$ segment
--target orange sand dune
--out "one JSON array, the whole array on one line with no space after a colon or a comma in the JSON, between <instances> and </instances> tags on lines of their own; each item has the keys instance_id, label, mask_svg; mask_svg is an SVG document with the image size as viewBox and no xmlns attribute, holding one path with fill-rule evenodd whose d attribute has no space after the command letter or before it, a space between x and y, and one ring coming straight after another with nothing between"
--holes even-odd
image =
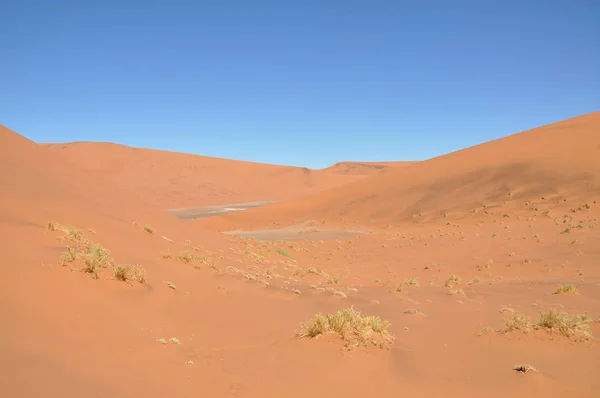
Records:
<instances>
[{"instance_id":1,"label":"orange sand dune","mask_svg":"<svg viewBox=\"0 0 600 398\"><path fill-rule=\"evenodd\" d=\"M371 219L398 221L394 226L370 230L371 234L343 238L266 242L223 235L201 229L201 222L180 220L163 210L197 178L193 167L183 183L170 183L195 157L162 153L170 162L153 162L154 151L138 150L146 156L121 156L131 149L107 144L75 144L92 146L90 161L63 156L0 126L0 262L0 397L121 398L146 397L390 397L397 396L466 398L520 396L594 398L600 388L600 311L600 246L600 200L597 196L597 161L587 148L597 148L597 132L582 134L583 126L597 122L597 113L570 121L572 142L559 140L560 130L527 133L494 143L507 153L489 159L493 151L474 148L422 163L395 165L358 183L303 199L266 207L264 213L246 209L249 220L261 213L286 223L295 217L333 220L345 211L331 206L331 200L339 200L353 220L365 223ZM300 324L319 312L329 313L351 307L387 321L394 342L383 349L374 346L345 348L339 336L325 335L312 339L296 337ZM48 220L79 228L86 238L109 249L116 265L137 264L147 271L145 284L118 281L111 264L101 268L98 279L83 271L86 243L74 233L45 229ZM255 191L243 185L242 176L265 175L265 190L285 196L281 188L267 186L290 178L300 185L302 169L247 165L231 172L208 178L222 190L247 201ZM549 308L576 315L580 329L529 327ZM520 330L507 331L504 319L520 313L531 318ZM408 200L422 198L419 223L401 221L412 212ZM544 136L550 156L534 150L535 140L527 135ZM497 201L499 206L461 212L482 199ZM527 161L522 173L499 174L495 170ZM146 170L152 167L166 171L155 185ZM517 364L532 364L538 371L525 374L512 369ZM572 284L577 291L556 294L558 285ZM361 166L345 164L332 169L354 168L357 174L368 172ZM67 248L77 248L75 261L70 262ZM176 196L161 192L161 186L174 188ZM569 180L587 167L587 174L579 180ZM468 179L470 167L484 170ZM451 212L445 217L434 215L445 208ZM291 216L274 211L288 207ZM398 184L398 176L413 186ZM549 199L526 199L545 194ZM568 200L559 206L559 194Z\"/></svg>"},{"instance_id":2,"label":"orange sand dune","mask_svg":"<svg viewBox=\"0 0 600 398\"><path fill-rule=\"evenodd\" d=\"M314 170L301 167L281 166L216 158L164 151L135 148L116 144L82 142L84 143L54 144L45 145L51 150L58 153L87 171L111 180L122 188L133 191L149 203L164 208L174 208L260 201L272 201L299 196L361 179L366 175L376 173L393 166L394 162L379 164L345 162L324 170Z\"/></svg>"},{"instance_id":3,"label":"orange sand dune","mask_svg":"<svg viewBox=\"0 0 600 398\"><path fill-rule=\"evenodd\" d=\"M405 220L441 217L446 213L463 212L483 206L492 206L544 197L548 200L558 201L600 196L600 111L531 130L404 167L391 169L387 172L338 188L317 193L298 199L200 221L203 225L223 229L265 225L275 220L282 223L313 219L335 222L342 220L368 225L394 224Z\"/></svg>"}]
</instances>

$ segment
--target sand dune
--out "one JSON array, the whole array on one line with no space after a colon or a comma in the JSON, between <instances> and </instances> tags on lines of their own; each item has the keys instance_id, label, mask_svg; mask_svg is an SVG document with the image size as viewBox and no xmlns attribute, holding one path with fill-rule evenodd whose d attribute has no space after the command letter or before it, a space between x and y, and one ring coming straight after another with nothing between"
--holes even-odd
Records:
<instances>
[{"instance_id":1,"label":"sand dune","mask_svg":"<svg viewBox=\"0 0 600 398\"><path fill-rule=\"evenodd\" d=\"M275 220L281 223L315 219L336 222L343 220L364 225L391 224L413 219L439 218L448 213L463 212L484 206L494 207L543 197L552 202L577 200L591 197L600 197L600 111L531 130L404 167L397 167L363 180L337 188L237 214L225 215L218 219L202 220L203 225L218 228L246 227L266 225Z\"/></svg>"},{"instance_id":2,"label":"sand dune","mask_svg":"<svg viewBox=\"0 0 600 398\"><path fill-rule=\"evenodd\" d=\"M0 126L0 236L2 244L0 290L0 397L257 397L347 396L484 397L528 396L593 398L600 388L600 311L600 198L598 184L600 149L598 112L419 163L339 163L323 171L269 166L103 144L38 145ZM387 327L372 320L342 333L303 339L296 334L315 313L332 313L349 307L390 322L386 329L394 339L382 340L378 333ZM165 211L166 207L255 200L262 189L284 202L200 220L182 220ZM201 229L209 224L215 229L267 225L273 229L302 220L306 239L265 241L231 236ZM92 251L85 238L108 249L115 263L103 262L97 280L83 270ZM117 280L117 265L137 265L146 271L145 282ZM550 309L576 316L557 326L537 322ZM319 230L336 223L366 233L328 237ZM83 237L72 230L45 228L50 221L78 228ZM524 374L513 369L518 364L532 365L537 371ZM289 234L300 228L281 229Z\"/></svg>"},{"instance_id":3,"label":"sand dune","mask_svg":"<svg viewBox=\"0 0 600 398\"><path fill-rule=\"evenodd\" d=\"M149 203L164 208L174 208L260 201L272 201L301 196L308 193L342 185L394 166L394 162L379 164L345 162L328 169L314 170L302 167L281 166L216 158L164 151L136 148L108 143L85 143L47 144L46 147L78 165L81 169L111 180L120 187L132 191Z\"/></svg>"}]
</instances>

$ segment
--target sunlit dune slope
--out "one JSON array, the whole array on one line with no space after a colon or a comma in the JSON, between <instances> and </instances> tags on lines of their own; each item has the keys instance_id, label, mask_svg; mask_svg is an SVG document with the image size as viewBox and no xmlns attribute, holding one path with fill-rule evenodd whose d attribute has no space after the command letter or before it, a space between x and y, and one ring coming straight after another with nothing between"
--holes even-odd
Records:
<instances>
[{"instance_id":1,"label":"sunlit dune slope","mask_svg":"<svg viewBox=\"0 0 600 398\"><path fill-rule=\"evenodd\" d=\"M390 163L380 164L358 163L346 162L327 169L316 170L300 167L282 166L224 159L173 152L129 147L120 144L79 142L64 144L45 144L50 151L57 153L89 172L110 180L120 187L134 192L147 202L162 208L176 208L260 201L273 201L301 196L305 194L353 182L390 167Z\"/></svg>"},{"instance_id":2,"label":"sunlit dune slope","mask_svg":"<svg viewBox=\"0 0 600 398\"><path fill-rule=\"evenodd\" d=\"M391 224L416 217L441 217L444 213L467 211L475 207L514 203L542 197L557 201L600 196L600 112L595 112L513 135L404 167L393 168L388 171L342 187L317 193L297 200L289 201L197 222L218 229L258 226L275 221L282 223L313 219L336 222L342 219L362 224L385 223Z\"/></svg>"}]
</instances>

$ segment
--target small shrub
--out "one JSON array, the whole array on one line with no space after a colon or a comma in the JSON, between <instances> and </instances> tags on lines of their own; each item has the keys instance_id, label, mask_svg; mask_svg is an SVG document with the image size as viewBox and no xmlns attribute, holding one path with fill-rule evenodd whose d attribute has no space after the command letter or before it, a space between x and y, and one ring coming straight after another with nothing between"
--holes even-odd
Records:
<instances>
[{"instance_id":1,"label":"small shrub","mask_svg":"<svg viewBox=\"0 0 600 398\"><path fill-rule=\"evenodd\" d=\"M153 229L149 226L145 225L147 226L144 226L144 230L149 233L152 234L153 234Z\"/></svg>"}]
</instances>

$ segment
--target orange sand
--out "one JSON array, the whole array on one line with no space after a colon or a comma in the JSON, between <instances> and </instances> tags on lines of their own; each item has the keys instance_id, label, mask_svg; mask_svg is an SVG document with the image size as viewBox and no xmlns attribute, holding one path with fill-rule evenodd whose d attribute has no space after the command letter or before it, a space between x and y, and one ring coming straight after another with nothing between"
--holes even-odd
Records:
<instances>
[{"instance_id":1,"label":"orange sand","mask_svg":"<svg viewBox=\"0 0 600 398\"><path fill-rule=\"evenodd\" d=\"M0 229L3 277L0 281L0 397L290 397L327 396L502 397L513 395L536 397L596 397L600 388L600 244L600 112L596 112L426 161L411 164L341 163L323 170L280 167L104 144L38 145L0 126ZM300 340L295 335L301 322L318 312L329 312L351 306L390 321L395 341L388 349L369 347L347 351L336 336ZM49 220L78 227L87 238L108 248L118 264L138 264L147 270L147 285L117 281L109 268L102 269L99 280L81 271L82 261L61 265L64 246L73 245L62 232L44 230ZM578 342L545 330L501 334L508 308L538 319L538 312L549 308L590 315L592 339ZM242 202L254 200L282 200L274 205L200 220L179 220L164 208ZM273 229L303 223L305 240L262 242L215 232L236 229ZM334 227L367 231L363 236L318 240L318 229ZM188 263L163 256L187 251L202 259ZM559 284L574 284L577 294L553 294ZM523 374L511 369L520 363L532 364L539 372ZM396 289L407 278L417 278L420 285ZM451 288L443 286L451 273L461 277ZM167 342L176 336L182 344ZM403 313L414 308L421 314ZM485 326L493 330L480 335Z\"/></svg>"}]
</instances>

